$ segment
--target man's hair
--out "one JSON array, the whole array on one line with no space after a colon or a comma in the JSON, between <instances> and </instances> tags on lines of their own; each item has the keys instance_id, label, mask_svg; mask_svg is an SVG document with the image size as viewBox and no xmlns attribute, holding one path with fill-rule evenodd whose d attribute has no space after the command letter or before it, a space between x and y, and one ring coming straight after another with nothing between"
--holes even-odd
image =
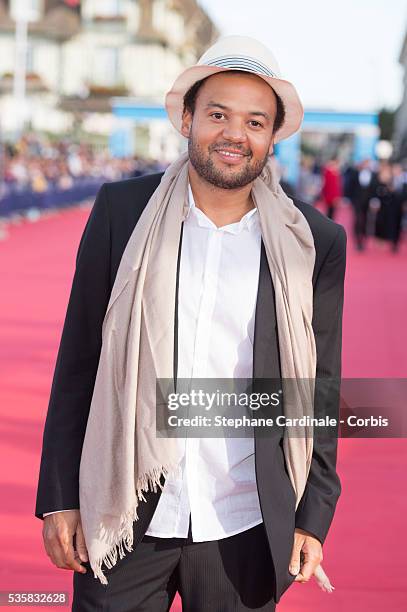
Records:
<instances>
[{"instance_id":1,"label":"man's hair","mask_svg":"<svg viewBox=\"0 0 407 612\"><path fill-rule=\"evenodd\" d=\"M183 112L188 111L193 115L195 111L195 108L197 95L204 82L213 75L211 75L194 83L188 90L184 96L183 100L184 104ZM276 114L273 126L273 134L281 128L285 119L285 110L283 102L276 92L273 90L275 94L277 102ZM247 74L247 71L236 70L224 71L230 73Z\"/></svg>"}]
</instances>

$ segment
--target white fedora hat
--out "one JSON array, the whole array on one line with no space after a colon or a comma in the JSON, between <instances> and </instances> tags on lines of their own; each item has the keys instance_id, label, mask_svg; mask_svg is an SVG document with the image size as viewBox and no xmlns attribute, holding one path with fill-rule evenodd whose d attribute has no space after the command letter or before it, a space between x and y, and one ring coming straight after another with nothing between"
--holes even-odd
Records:
<instances>
[{"instance_id":1,"label":"white fedora hat","mask_svg":"<svg viewBox=\"0 0 407 612\"><path fill-rule=\"evenodd\" d=\"M285 110L285 117L283 125L275 134L274 142L278 142L292 135L300 128L304 114L303 106L296 90L292 83L281 78L280 68L274 56L266 46L251 37L233 35L221 38L205 52L195 65L182 72L166 95L165 105L170 121L181 134L184 95L195 82L217 73L232 70L246 71L257 75L266 81L281 99Z\"/></svg>"}]
</instances>

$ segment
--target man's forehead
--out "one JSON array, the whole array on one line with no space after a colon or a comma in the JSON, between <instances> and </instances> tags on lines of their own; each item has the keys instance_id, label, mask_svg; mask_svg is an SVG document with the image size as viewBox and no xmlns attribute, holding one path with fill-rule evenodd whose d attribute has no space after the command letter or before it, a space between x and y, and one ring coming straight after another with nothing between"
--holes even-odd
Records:
<instances>
[{"instance_id":1,"label":"man's forehead","mask_svg":"<svg viewBox=\"0 0 407 612\"><path fill-rule=\"evenodd\" d=\"M198 93L199 102L205 107L218 105L219 107L236 108L241 106L254 105L252 109L262 110L271 105L274 107L276 102L276 95L271 86L260 77L252 73L248 73L239 71L228 71L212 75L206 79ZM236 95L236 89L240 89L239 96ZM242 86L246 86L243 97ZM264 108L259 109L259 105Z\"/></svg>"},{"instance_id":2,"label":"man's forehead","mask_svg":"<svg viewBox=\"0 0 407 612\"><path fill-rule=\"evenodd\" d=\"M208 103L203 105L205 109L216 109L228 112L242 112L249 115L256 116L261 116L268 120L271 119L270 113L266 112L264 103L260 104L254 102L249 105L244 103L239 105L239 101L233 100L231 104L227 105L215 100L210 99Z\"/></svg>"}]
</instances>

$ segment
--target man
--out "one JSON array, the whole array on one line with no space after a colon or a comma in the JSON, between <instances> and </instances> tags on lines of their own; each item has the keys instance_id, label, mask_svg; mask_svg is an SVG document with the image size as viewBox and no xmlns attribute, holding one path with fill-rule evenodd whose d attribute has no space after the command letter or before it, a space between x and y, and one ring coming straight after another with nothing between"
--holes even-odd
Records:
<instances>
[{"instance_id":1,"label":"man","mask_svg":"<svg viewBox=\"0 0 407 612\"><path fill-rule=\"evenodd\" d=\"M331 158L323 169L323 176L322 193L327 209L327 216L331 219L333 219L338 204L342 196L342 183L340 169L338 161L336 157Z\"/></svg>"},{"instance_id":2,"label":"man","mask_svg":"<svg viewBox=\"0 0 407 612\"><path fill-rule=\"evenodd\" d=\"M352 204L354 211L354 233L357 250L362 252L365 248L365 245L367 232L369 203L372 198L376 188L377 176L371 168L372 162L368 159L364 159L354 168L352 167L349 172L347 190L347 194Z\"/></svg>"},{"instance_id":3,"label":"man","mask_svg":"<svg viewBox=\"0 0 407 612\"><path fill-rule=\"evenodd\" d=\"M165 99L171 123L188 139L188 154L173 163L165 173L102 186L79 245L75 274L55 372L45 429L36 516L44 519L43 535L46 552L57 567L74 570L74 611L109 610L168 610L178 589L186 611L272 610L292 581L307 582L318 569L325 540L340 492L336 466L336 438L283 439L282 435L235 438L158 439L154 434L155 384L159 378L252 378L258 389L266 379L329 377L340 376L342 307L346 236L343 229L308 205L288 199L274 179L268 161L275 142L293 134L301 124L303 109L293 85L280 78L278 66L269 50L251 38L232 36L220 40L204 54L198 65L183 72ZM334 414L339 409L336 395L331 399ZM315 403L324 401L315 390Z\"/></svg>"},{"instance_id":4,"label":"man","mask_svg":"<svg viewBox=\"0 0 407 612\"><path fill-rule=\"evenodd\" d=\"M392 165L393 177L393 185L394 195L391 208L389 212L389 238L391 242L392 252L397 253L400 245L400 239L402 238L403 218L407 200L407 173L405 172L401 163L395 163Z\"/></svg>"}]
</instances>

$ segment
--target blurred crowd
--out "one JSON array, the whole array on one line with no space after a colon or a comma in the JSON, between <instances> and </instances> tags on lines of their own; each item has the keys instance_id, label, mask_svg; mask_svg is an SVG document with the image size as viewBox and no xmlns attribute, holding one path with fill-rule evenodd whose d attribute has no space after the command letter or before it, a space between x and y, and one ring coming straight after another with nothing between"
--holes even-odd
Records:
<instances>
[{"instance_id":1,"label":"blurred crowd","mask_svg":"<svg viewBox=\"0 0 407 612\"><path fill-rule=\"evenodd\" d=\"M338 159L333 157L324 164L319 164L310 155L302 158L299 180L295 190L296 197L312 204L322 204L330 218L334 219L338 208L344 201L352 206L354 222L353 229L357 249L361 251L365 249L367 236L375 236L378 241L389 244L393 252L398 251L403 231L407 224L407 168L400 163L366 159L356 164L341 165Z\"/></svg>"},{"instance_id":2,"label":"blurred crowd","mask_svg":"<svg viewBox=\"0 0 407 612\"><path fill-rule=\"evenodd\" d=\"M81 179L98 178L104 181L112 181L139 175L149 172L158 171L165 166L154 160L147 160L136 157L126 158L112 158L108 153L105 147L97 147L86 144L78 144L66 139L54 143L44 136L28 133L23 136L16 143L4 145L1 163L1 173L2 195L15 191L30 190L36 193L44 192L51 188L68 189Z\"/></svg>"},{"instance_id":3,"label":"blurred crowd","mask_svg":"<svg viewBox=\"0 0 407 612\"><path fill-rule=\"evenodd\" d=\"M311 204L321 206L331 219L336 217L338 207L345 202L352 206L354 221L353 228L356 245L359 251L364 250L367 236L374 236L383 243L389 243L394 252L398 251L403 230L407 225L407 168L400 164L387 161L364 160L357 164L341 164L337 157L332 157L325 164L310 155L303 155L298 180L296 187L280 182L286 191ZM93 179L102 183L164 170L167 164L134 156L130 158L111 158L106 147L75 142L71 139L52 141L47 137L36 133L26 133L17 142L3 145L0 161L0 198L15 193L26 192L43 193L53 189L68 190L86 180Z\"/></svg>"}]
</instances>

